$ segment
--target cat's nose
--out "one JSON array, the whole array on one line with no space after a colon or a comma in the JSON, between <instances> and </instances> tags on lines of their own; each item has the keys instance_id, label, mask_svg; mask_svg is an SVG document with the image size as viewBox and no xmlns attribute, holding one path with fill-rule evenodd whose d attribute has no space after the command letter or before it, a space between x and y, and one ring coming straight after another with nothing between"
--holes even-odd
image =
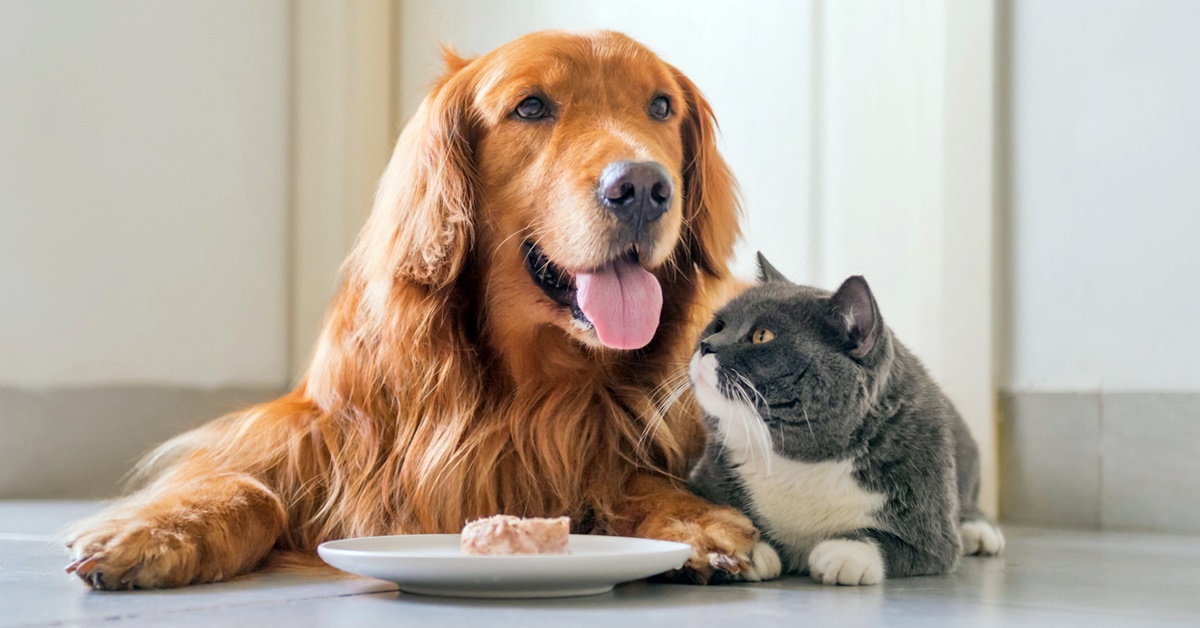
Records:
<instances>
[{"instance_id":1,"label":"cat's nose","mask_svg":"<svg viewBox=\"0 0 1200 628\"><path fill-rule=\"evenodd\" d=\"M701 357L715 352L710 345L706 342L700 342L700 353Z\"/></svg>"}]
</instances>

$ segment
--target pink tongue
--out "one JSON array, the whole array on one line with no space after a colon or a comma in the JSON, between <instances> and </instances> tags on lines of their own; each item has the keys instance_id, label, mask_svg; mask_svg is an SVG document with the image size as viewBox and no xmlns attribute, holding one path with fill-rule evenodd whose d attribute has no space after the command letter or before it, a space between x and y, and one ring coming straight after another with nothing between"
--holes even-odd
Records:
<instances>
[{"instance_id":1,"label":"pink tongue","mask_svg":"<svg viewBox=\"0 0 1200 628\"><path fill-rule=\"evenodd\" d=\"M639 349L647 345L653 338L659 323L662 304L661 287L656 277L637 264L625 261L617 261L596 272L580 272L576 274L577 304L594 326L599 340L606 346L617 349Z\"/></svg>"}]
</instances>

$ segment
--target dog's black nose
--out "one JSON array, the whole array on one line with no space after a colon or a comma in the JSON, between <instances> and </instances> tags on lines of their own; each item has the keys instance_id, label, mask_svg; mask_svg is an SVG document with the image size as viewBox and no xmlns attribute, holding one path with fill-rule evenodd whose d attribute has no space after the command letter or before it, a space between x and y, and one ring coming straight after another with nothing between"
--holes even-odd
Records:
<instances>
[{"instance_id":1,"label":"dog's black nose","mask_svg":"<svg viewBox=\"0 0 1200 628\"><path fill-rule=\"evenodd\" d=\"M710 345L706 342L701 342L699 348L699 352L702 357L709 354L714 353L714 351Z\"/></svg>"},{"instance_id":2,"label":"dog's black nose","mask_svg":"<svg viewBox=\"0 0 1200 628\"><path fill-rule=\"evenodd\" d=\"M639 229L644 225L658 219L669 209L673 188L670 176L666 169L657 162L634 162L624 161L610 163L603 171L600 178L598 192L601 201L618 219Z\"/></svg>"}]
</instances>

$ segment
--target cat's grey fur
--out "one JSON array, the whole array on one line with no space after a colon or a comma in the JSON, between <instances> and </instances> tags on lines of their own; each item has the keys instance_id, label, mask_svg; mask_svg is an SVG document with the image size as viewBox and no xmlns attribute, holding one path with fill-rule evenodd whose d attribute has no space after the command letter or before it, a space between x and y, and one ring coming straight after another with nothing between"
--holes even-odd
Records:
<instances>
[{"instance_id":1,"label":"cat's grey fur","mask_svg":"<svg viewBox=\"0 0 1200 628\"><path fill-rule=\"evenodd\" d=\"M915 356L891 334L863 277L851 277L834 293L791 283L759 254L759 283L721 309L699 339L690 369L692 384L709 423L710 435L706 453L689 478L691 489L708 499L741 509L755 521L768 545L756 553L777 553L779 557L757 557L749 579L771 578L780 569L808 573L828 584L873 584L883 578L952 572L966 544L966 553L995 554L1003 548L1003 535L978 510L980 469L978 449L963 420ZM760 327L774 332L774 339L758 344L750 336Z\"/></svg>"}]
</instances>

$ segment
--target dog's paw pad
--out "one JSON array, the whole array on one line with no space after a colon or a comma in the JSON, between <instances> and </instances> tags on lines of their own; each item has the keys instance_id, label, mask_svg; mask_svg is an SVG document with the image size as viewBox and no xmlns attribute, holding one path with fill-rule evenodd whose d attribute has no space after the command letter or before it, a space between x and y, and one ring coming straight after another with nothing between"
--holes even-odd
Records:
<instances>
[{"instance_id":1,"label":"dog's paw pad","mask_svg":"<svg viewBox=\"0 0 1200 628\"><path fill-rule=\"evenodd\" d=\"M876 543L865 541L834 539L821 542L811 552L809 558L809 572L814 579L828 585L872 585L881 582L884 576L884 566L881 553Z\"/></svg>"}]
</instances>

